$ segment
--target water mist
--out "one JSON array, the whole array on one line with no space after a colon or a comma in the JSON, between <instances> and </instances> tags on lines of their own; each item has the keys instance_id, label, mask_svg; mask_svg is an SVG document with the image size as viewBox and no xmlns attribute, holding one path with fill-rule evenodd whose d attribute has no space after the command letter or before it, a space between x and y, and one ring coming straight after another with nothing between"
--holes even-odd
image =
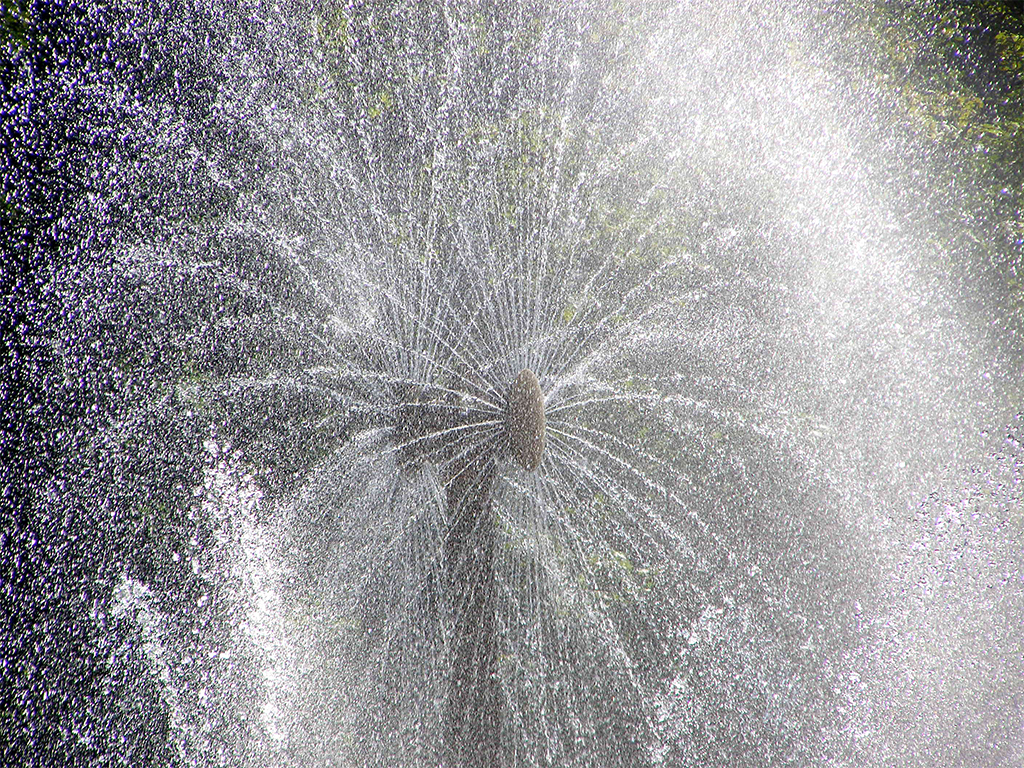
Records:
<instances>
[{"instance_id":1,"label":"water mist","mask_svg":"<svg viewBox=\"0 0 1024 768\"><path fill-rule=\"evenodd\" d=\"M3 527L4 599L13 606L1 653L3 754L25 765L514 766L1019 765L1024 758L1023 549L1019 336L995 333L984 317L993 297L955 280L942 245L904 221L916 160L877 140L889 116L855 87L828 24L807 4L607 3L147 4L124 1L58 18L54 46L78 46L19 81L19 102L46 112L54 169L53 253L20 290L40 394L31 410L40 460L23 478L32 502Z\"/></svg>"}]
</instances>

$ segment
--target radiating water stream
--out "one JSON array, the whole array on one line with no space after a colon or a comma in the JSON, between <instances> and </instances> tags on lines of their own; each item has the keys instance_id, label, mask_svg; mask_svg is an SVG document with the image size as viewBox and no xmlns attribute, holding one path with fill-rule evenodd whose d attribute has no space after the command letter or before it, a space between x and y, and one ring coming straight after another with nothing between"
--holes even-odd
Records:
<instances>
[{"instance_id":1,"label":"radiating water stream","mask_svg":"<svg viewBox=\"0 0 1024 768\"><path fill-rule=\"evenodd\" d=\"M94 139L68 152L93 187L57 226L66 249L47 282L54 466L30 522L10 535L39 569L20 589L32 615L14 685L26 703L15 743L47 764L73 755L88 763L271 766L441 765L456 645L457 589L445 564L449 474L475 450L495 451L490 524L495 532L493 617L500 758L506 766L1017 765L1024 757L1022 465L1013 340L992 339L937 267L943 254L899 221L899 189L879 184L866 128L886 115L863 114L838 84L813 14L801 4L623 4L399 3L112 9L88 22L99 34L84 60L52 72L47 94ZM545 397L548 445L531 473L501 451L505 392L522 369L535 370Z\"/></svg>"}]
</instances>

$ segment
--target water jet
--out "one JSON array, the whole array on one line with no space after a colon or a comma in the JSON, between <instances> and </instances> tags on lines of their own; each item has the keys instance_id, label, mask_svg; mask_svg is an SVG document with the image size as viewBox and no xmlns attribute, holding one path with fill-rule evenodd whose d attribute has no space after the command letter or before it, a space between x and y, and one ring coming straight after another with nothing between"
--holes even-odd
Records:
<instances>
[{"instance_id":1,"label":"water jet","mask_svg":"<svg viewBox=\"0 0 1024 768\"><path fill-rule=\"evenodd\" d=\"M926 238L927 211L908 229L900 179L922 184L921 154L865 141L894 127L881 83L825 61L836 46L864 61L856 34L814 39L829 4L742 3L459 2L174 4L116 0L74 17L77 33L40 35L43 50L81 38L83 54L18 58L31 75L6 115L39 114L60 190L40 232L59 246L17 290L34 291L24 343L40 347L39 471L25 474L35 505L4 525L0 554L14 618L0 648L5 733L41 765L151 762L187 766L573 767L930 765L943 749L952 762L1019 764L1021 564L1021 453L987 405L1013 399L999 371L1018 371L953 299L944 230ZM967 299L989 300L966 278ZM1002 441L982 450L979 429ZM21 20L7 46L18 57Z\"/></svg>"},{"instance_id":2,"label":"water jet","mask_svg":"<svg viewBox=\"0 0 1024 768\"><path fill-rule=\"evenodd\" d=\"M406 397L397 419L401 442L420 445L419 451L438 451L437 441L445 441L444 453L450 457L443 477L449 523L444 545L443 563L453 652L444 713L444 764L453 768L484 768L500 765L501 693L497 667L498 644L495 632L495 554L498 532L490 498L498 459L502 453L500 442L468 451L462 449L467 439L456 431L486 419L487 413L457 408L452 402L454 393L441 393L439 403L418 390L415 397ZM544 398L536 374L524 368L508 389L504 408L503 435L508 454L522 469L533 472L539 465L543 454L545 433Z\"/></svg>"}]
</instances>

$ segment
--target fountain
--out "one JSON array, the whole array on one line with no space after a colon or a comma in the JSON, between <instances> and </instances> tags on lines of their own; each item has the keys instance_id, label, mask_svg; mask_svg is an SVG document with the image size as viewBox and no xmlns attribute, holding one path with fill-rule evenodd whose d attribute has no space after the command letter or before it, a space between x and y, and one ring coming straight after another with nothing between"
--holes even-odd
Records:
<instances>
[{"instance_id":1,"label":"fountain","mask_svg":"<svg viewBox=\"0 0 1024 768\"><path fill-rule=\"evenodd\" d=\"M986 320L998 299L955 283L944 248L900 219L915 163L877 140L879 115L836 75L844 60L816 9L773 3L721 4L487 3L253 3L117 4L47 21L73 51L44 61L31 98L65 130L53 146L56 215L45 230L54 254L23 293L40 393L32 402L39 459L21 474L32 504L3 529L3 597L13 608L1 655L3 755L29 765L111 763L198 766L679 766L1020 764L1022 758L1022 553L1019 335L995 336Z\"/></svg>"}]
</instances>

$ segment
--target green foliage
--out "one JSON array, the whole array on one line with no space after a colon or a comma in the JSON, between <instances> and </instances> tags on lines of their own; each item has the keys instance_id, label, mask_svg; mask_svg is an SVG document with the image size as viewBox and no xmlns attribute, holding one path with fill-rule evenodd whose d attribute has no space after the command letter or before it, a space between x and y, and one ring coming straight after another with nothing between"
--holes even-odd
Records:
<instances>
[{"instance_id":1,"label":"green foliage","mask_svg":"<svg viewBox=\"0 0 1024 768\"><path fill-rule=\"evenodd\" d=\"M878 122L879 141L896 150L894 158L882 161L890 184L898 178L904 217L935 248L935 266L954 289L959 284L975 292L979 284L986 285L990 326L1004 328L1006 344L1017 350L1024 323L1021 280L1024 275L1024 22L1005 1L961 2L950 0L867 0L846 13L852 23L845 31L854 44L838 69L857 73L850 79L853 92L871 102L867 109L890 117Z\"/></svg>"},{"instance_id":2,"label":"green foliage","mask_svg":"<svg viewBox=\"0 0 1024 768\"><path fill-rule=\"evenodd\" d=\"M979 168L996 169L1002 160L1019 157L1022 147L1021 122L1024 117L1024 26L1002 2L970 3L883 2L874 4L867 23L882 56L872 58L875 81L895 97L897 107L910 128L955 152L973 151ZM1021 174L1020 163L1011 163L1013 172Z\"/></svg>"},{"instance_id":3,"label":"green foliage","mask_svg":"<svg viewBox=\"0 0 1024 768\"><path fill-rule=\"evenodd\" d=\"M4 57L11 58L17 52L22 50L28 45L31 26L31 20L28 4L25 0L1 0L0 5L0 44L4 45Z\"/></svg>"}]
</instances>

